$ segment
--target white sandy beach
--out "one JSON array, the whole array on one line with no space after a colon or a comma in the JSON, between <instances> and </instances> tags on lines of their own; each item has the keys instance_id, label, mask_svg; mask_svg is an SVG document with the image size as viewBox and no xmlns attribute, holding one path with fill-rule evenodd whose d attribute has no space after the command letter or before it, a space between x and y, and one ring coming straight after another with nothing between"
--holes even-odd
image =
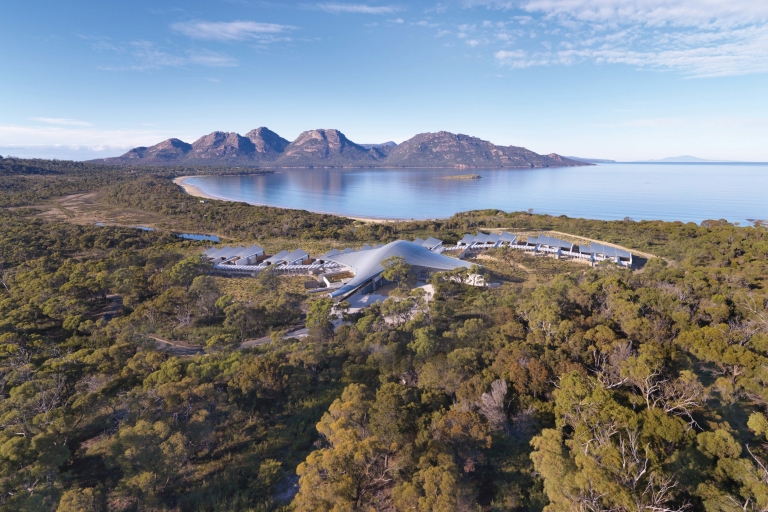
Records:
<instances>
[{"instance_id":1,"label":"white sandy beach","mask_svg":"<svg viewBox=\"0 0 768 512\"><path fill-rule=\"evenodd\" d=\"M173 183L181 187L188 194L195 197L199 197L209 199L225 200L220 198L207 194L197 187L191 184L185 183L185 180L194 176L181 176L173 179Z\"/></svg>"}]
</instances>

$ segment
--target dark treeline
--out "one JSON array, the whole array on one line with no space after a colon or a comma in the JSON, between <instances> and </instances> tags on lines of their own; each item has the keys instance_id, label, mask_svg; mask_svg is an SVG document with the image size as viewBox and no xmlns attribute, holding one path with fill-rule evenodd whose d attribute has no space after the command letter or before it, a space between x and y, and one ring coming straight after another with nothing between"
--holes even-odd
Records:
<instances>
[{"instance_id":1,"label":"dark treeline","mask_svg":"<svg viewBox=\"0 0 768 512\"><path fill-rule=\"evenodd\" d=\"M35 205L53 197L103 190L121 182L133 180L140 176L150 175L171 178L178 176L204 174L249 174L265 172L257 168L236 168L209 166L184 166L154 167L125 165L121 166L61 160L23 159L9 157L0 157L0 207L14 207Z\"/></svg>"},{"instance_id":2,"label":"dark treeline","mask_svg":"<svg viewBox=\"0 0 768 512\"><path fill-rule=\"evenodd\" d=\"M163 176L149 175L105 182L108 201L163 214L168 221L219 232L236 240L281 238L316 243L363 243L432 234L449 240L480 228L550 229L616 242L657 254L639 273L606 264L592 267L498 251L480 262L503 285L492 290L467 286L447 275L434 277L435 298L429 302L407 292L351 316L335 330L329 321L331 301L304 294L292 279L264 273L254 280L212 277L199 253L203 246L154 231L45 222L26 209L0 212L0 511L263 511L276 510L559 511L764 510L768 507L768 373L768 230L717 223L603 222L494 211L468 212L442 221L365 225L337 217L189 198ZM205 351L191 358L159 350L152 337L198 343ZM310 330L307 338L281 340L279 333L304 322ZM239 343L272 333L274 341L245 349Z\"/></svg>"},{"instance_id":3,"label":"dark treeline","mask_svg":"<svg viewBox=\"0 0 768 512\"><path fill-rule=\"evenodd\" d=\"M169 180L154 176L146 176L117 185L112 188L107 200L125 206L162 214L168 218L167 227L171 227L217 233L225 236L241 238L247 237L258 238L273 236L304 239L357 239L355 223L349 219L328 215L319 215L300 210L289 210L220 201L201 201L197 198L188 195Z\"/></svg>"},{"instance_id":4,"label":"dark treeline","mask_svg":"<svg viewBox=\"0 0 768 512\"><path fill-rule=\"evenodd\" d=\"M135 173L168 176L177 176L189 174L237 174L255 172L260 172L259 167L239 167L235 168L218 166L162 166L158 167L148 166L114 165L95 162L83 161L34 159L15 158L10 156L4 157L0 156L0 176L19 175L57 175L84 176L109 173L116 174Z\"/></svg>"}]
</instances>

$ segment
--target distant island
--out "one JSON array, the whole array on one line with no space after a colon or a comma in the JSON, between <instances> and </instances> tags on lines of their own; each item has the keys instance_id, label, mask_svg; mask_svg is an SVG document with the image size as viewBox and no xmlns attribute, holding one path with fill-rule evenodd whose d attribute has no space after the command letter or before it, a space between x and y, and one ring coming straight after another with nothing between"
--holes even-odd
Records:
<instances>
[{"instance_id":1,"label":"distant island","mask_svg":"<svg viewBox=\"0 0 768 512\"><path fill-rule=\"evenodd\" d=\"M736 160L715 160L705 159L689 155L681 155L683 156L669 157L658 159L647 159L627 161L625 160L619 161L607 159L587 158L572 156L564 156L568 159L593 164L602 164L615 163L619 164L666 163L690 163L692 164L699 163L760 163L758 162L748 162Z\"/></svg>"},{"instance_id":2,"label":"distant island","mask_svg":"<svg viewBox=\"0 0 768 512\"><path fill-rule=\"evenodd\" d=\"M658 163L696 163L717 162L716 160L712 160L704 159L689 155L682 155L684 156L671 157L655 160L647 160L647 162Z\"/></svg>"},{"instance_id":3,"label":"distant island","mask_svg":"<svg viewBox=\"0 0 768 512\"><path fill-rule=\"evenodd\" d=\"M117 165L191 165L267 167L272 168L354 167L362 168L527 168L565 167L591 165L591 163L567 158L556 154L541 155L522 147L510 146L499 146L475 137L447 132L423 133L401 143L388 142L381 144L358 144L351 141L339 130L325 129L305 131L294 141L290 142L267 128L263 127L251 131L242 136L233 132L213 132L190 144L173 137L150 147L137 147L119 157L94 160L90 162Z\"/></svg>"},{"instance_id":4,"label":"distant island","mask_svg":"<svg viewBox=\"0 0 768 512\"><path fill-rule=\"evenodd\" d=\"M442 178L444 179L453 180L472 180L481 179L481 176L476 174L466 174L462 175L446 176Z\"/></svg>"}]
</instances>

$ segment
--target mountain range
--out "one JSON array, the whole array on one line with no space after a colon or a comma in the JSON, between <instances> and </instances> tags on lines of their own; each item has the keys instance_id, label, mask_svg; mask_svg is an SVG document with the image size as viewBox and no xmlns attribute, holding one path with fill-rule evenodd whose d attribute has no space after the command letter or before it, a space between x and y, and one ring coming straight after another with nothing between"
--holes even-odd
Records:
<instances>
[{"instance_id":1,"label":"mountain range","mask_svg":"<svg viewBox=\"0 0 768 512\"><path fill-rule=\"evenodd\" d=\"M232 132L214 132L202 137L191 144L172 137L151 147L136 147L120 157L92 160L96 162L115 164L175 165L216 165L261 166L279 168L342 167L401 167L522 168L560 167L590 165L584 162L569 159L556 154L541 155L521 147L496 145L475 137L447 132L423 133L399 144L392 142L380 144L358 144L351 141L339 130L323 129L304 131L292 143L267 128L262 127L242 135Z\"/></svg>"}]
</instances>

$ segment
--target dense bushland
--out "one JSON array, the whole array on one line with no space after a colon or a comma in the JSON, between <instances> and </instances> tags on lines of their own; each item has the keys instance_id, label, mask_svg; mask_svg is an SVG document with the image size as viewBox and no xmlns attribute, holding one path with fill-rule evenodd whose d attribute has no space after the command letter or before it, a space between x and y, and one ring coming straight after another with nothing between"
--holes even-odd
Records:
<instances>
[{"instance_id":1,"label":"dense bushland","mask_svg":"<svg viewBox=\"0 0 768 512\"><path fill-rule=\"evenodd\" d=\"M289 278L231 279L210 276L197 242L183 242L164 232L43 222L24 210L0 210L0 506L0 510L177 510L181 511L320 510L623 510L765 510L768 506L768 372L768 230L717 223L601 222L492 211L470 212L441 221L369 226L330 216L191 199L162 177L147 175L108 183L110 202L154 211L205 230L216 221L230 238L352 244L431 234L447 239L484 227L561 231L620 243L658 254L640 272L497 254L494 262L483 261L502 286L490 290L466 286L441 275L434 278L435 298L426 305L420 296L404 296L351 315L335 330L329 321L330 301L306 296ZM191 358L158 350L150 336L199 343L206 351ZM242 349L239 342L283 331L305 321L310 335ZM537 284L519 277L529 271Z\"/></svg>"}]
</instances>

